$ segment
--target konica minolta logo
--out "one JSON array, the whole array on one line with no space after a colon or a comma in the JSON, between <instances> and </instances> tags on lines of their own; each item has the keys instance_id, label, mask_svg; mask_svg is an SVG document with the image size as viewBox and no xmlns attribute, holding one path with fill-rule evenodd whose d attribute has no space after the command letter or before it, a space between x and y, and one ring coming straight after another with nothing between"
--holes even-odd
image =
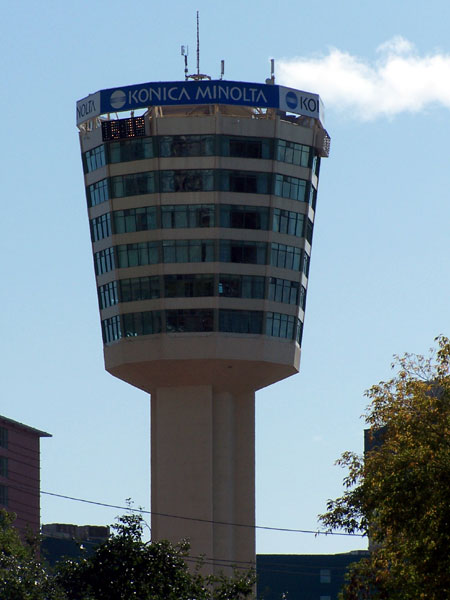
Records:
<instances>
[{"instance_id":1,"label":"konica minolta logo","mask_svg":"<svg viewBox=\"0 0 450 600\"><path fill-rule=\"evenodd\" d=\"M293 111L300 112L319 113L319 102L318 98L303 95L292 90L286 92L285 99L286 107Z\"/></svg>"},{"instance_id":2,"label":"konica minolta logo","mask_svg":"<svg viewBox=\"0 0 450 600\"><path fill-rule=\"evenodd\" d=\"M259 106L268 106L272 104L264 87L250 84L222 83L200 84L191 82L187 84L146 84L142 86L115 90L110 94L109 103L112 109L117 110L155 105L175 104L218 103L241 104Z\"/></svg>"}]
</instances>

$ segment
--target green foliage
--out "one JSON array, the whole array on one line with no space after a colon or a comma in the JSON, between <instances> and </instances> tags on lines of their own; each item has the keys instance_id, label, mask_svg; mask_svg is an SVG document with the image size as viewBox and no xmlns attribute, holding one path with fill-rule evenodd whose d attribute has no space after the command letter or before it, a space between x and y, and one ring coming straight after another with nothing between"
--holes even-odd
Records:
<instances>
[{"instance_id":1,"label":"green foliage","mask_svg":"<svg viewBox=\"0 0 450 600\"><path fill-rule=\"evenodd\" d=\"M0 509L0 599L11 600L64 600L54 583L53 579L42 566L37 557L37 540L31 539L23 543L17 531L12 525L16 516Z\"/></svg>"},{"instance_id":2,"label":"green foliage","mask_svg":"<svg viewBox=\"0 0 450 600\"><path fill-rule=\"evenodd\" d=\"M350 533L362 532L370 536L373 549L370 557L354 564L350 569L348 583L341 597L347 600L379 599L400 600L439 600L450 597L450 574L449 561L450 533L450 342L446 337L438 337L438 349L427 358L408 354L395 360L393 367L397 367L397 374L390 380L374 386L365 393L371 402L365 416L371 431L381 436L381 442L363 458L351 453L345 453L337 463L349 470L344 482L345 491L343 497L327 502L327 512L319 517L329 530L342 529Z\"/></svg>"},{"instance_id":3,"label":"green foliage","mask_svg":"<svg viewBox=\"0 0 450 600\"><path fill-rule=\"evenodd\" d=\"M65 561L59 568L57 575L57 582L65 592L68 600L130 600L134 598L138 600L211 600L238 600L246 598L251 594L254 580L251 574L234 578L214 578L201 575L200 567L192 572L187 567L189 545L183 542L175 546L166 541L144 543L142 540L143 520L140 514L130 514L120 517L115 533L111 538L100 546L92 556L78 561Z\"/></svg>"},{"instance_id":4,"label":"green foliage","mask_svg":"<svg viewBox=\"0 0 450 600\"><path fill-rule=\"evenodd\" d=\"M23 543L12 524L16 516L0 510L0 600L205 600L243 600L252 594L255 578L252 572L229 578L224 576L214 577L201 575L201 564L192 570L187 569L189 544L184 543L174 546L166 541L144 543L142 539L144 521L140 514L126 514L118 519L113 536L97 548L93 555L77 560L66 559L58 563L56 573L52 573L38 561L35 542Z\"/></svg>"}]
</instances>

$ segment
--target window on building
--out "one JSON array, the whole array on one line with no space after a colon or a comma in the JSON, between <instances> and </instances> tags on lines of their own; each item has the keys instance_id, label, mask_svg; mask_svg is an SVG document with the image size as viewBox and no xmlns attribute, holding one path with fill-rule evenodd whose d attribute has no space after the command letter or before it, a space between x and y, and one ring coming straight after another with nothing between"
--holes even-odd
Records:
<instances>
[{"instance_id":1,"label":"window on building","mask_svg":"<svg viewBox=\"0 0 450 600\"><path fill-rule=\"evenodd\" d=\"M133 267L159 263L159 242L139 242L141 243L117 245L118 268L124 268Z\"/></svg>"},{"instance_id":2,"label":"window on building","mask_svg":"<svg viewBox=\"0 0 450 600\"><path fill-rule=\"evenodd\" d=\"M86 188L86 192L88 204L89 207L92 207L109 200L109 195L108 180L104 179L90 185Z\"/></svg>"},{"instance_id":3,"label":"window on building","mask_svg":"<svg viewBox=\"0 0 450 600\"><path fill-rule=\"evenodd\" d=\"M164 293L165 297L203 297L214 296L214 274L188 274L186 275L166 275L164 278Z\"/></svg>"},{"instance_id":4,"label":"window on building","mask_svg":"<svg viewBox=\"0 0 450 600\"><path fill-rule=\"evenodd\" d=\"M306 180L279 174L274 174L274 195L302 202L307 202L308 198L307 194L308 184Z\"/></svg>"},{"instance_id":5,"label":"window on building","mask_svg":"<svg viewBox=\"0 0 450 600\"><path fill-rule=\"evenodd\" d=\"M220 261L225 262L256 264L266 264L267 243L261 242L247 241L237 240L220 240Z\"/></svg>"},{"instance_id":6,"label":"window on building","mask_svg":"<svg viewBox=\"0 0 450 600\"><path fill-rule=\"evenodd\" d=\"M262 276L238 275L228 274L221 274L219 277L219 295L226 297L253 298L258 298L263 299L265 291L265 278Z\"/></svg>"},{"instance_id":7,"label":"window on building","mask_svg":"<svg viewBox=\"0 0 450 600\"><path fill-rule=\"evenodd\" d=\"M162 136L159 140L160 157L205 156L213 156L215 153L215 136L211 135L179 135L175 136Z\"/></svg>"},{"instance_id":8,"label":"window on building","mask_svg":"<svg viewBox=\"0 0 450 600\"><path fill-rule=\"evenodd\" d=\"M331 570L329 569L320 569L320 583L331 583Z\"/></svg>"},{"instance_id":9,"label":"window on building","mask_svg":"<svg viewBox=\"0 0 450 600\"><path fill-rule=\"evenodd\" d=\"M8 431L9 430L4 427L0 426L0 447L7 449L8 447Z\"/></svg>"},{"instance_id":10,"label":"window on building","mask_svg":"<svg viewBox=\"0 0 450 600\"><path fill-rule=\"evenodd\" d=\"M204 310L190 309L186 309L184 310L170 310L166 311L166 330L168 333L177 332L203 332L213 331L213 309Z\"/></svg>"},{"instance_id":11,"label":"window on building","mask_svg":"<svg viewBox=\"0 0 450 600\"><path fill-rule=\"evenodd\" d=\"M319 600L331 600L331 596L329 595L320 595Z\"/></svg>"},{"instance_id":12,"label":"window on building","mask_svg":"<svg viewBox=\"0 0 450 600\"><path fill-rule=\"evenodd\" d=\"M154 145L154 138L150 137L144 137L146 138L141 138L112 142L107 146L110 163L116 163L132 161L152 158L156 156Z\"/></svg>"},{"instance_id":13,"label":"window on building","mask_svg":"<svg viewBox=\"0 0 450 600\"><path fill-rule=\"evenodd\" d=\"M273 141L269 138L258 138L231 136L221 136L221 155L223 156L264 159L272 159L272 147Z\"/></svg>"},{"instance_id":14,"label":"window on building","mask_svg":"<svg viewBox=\"0 0 450 600\"><path fill-rule=\"evenodd\" d=\"M214 260L214 240L164 240L162 244L163 258L163 262L168 263L193 262L210 262Z\"/></svg>"},{"instance_id":15,"label":"window on building","mask_svg":"<svg viewBox=\"0 0 450 600\"><path fill-rule=\"evenodd\" d=\"M99 287L98 292L99 306L101 310L114 305L119 302L117 285L117 281L113 281Z\"/></svg>"},{"instance_id":16,"label":"window on building","mask_svg":"<svg viewBox=\"0 0 450 600\"><path fill-rule=\"evenodd\" d=\"M169 205L161 207L161 224L163 228L189 228L214 227L215 219L215 209L214 205L200 204L198 205Z\"/></svg>"},{"instance_id":17,"label":"window on building","mask_svg":"<svg viewBox=\"0 0 450 600\"><path fill-rule=\"evenodd\" d=\"M147 311L145 312L124 314L122 317L123 321L123 329L125 337L132 337L142 335L147 335L159 333L161 332L161 311Z\"/></svg>"},{"instance_id":18,"label":"window on building","mask_svg":"<svg viewBox=\"0 0 450 600\"><path fill-rule=\"evenodd\" d=\"M305 235L304 231L305 215L301 213L275 208L273 214L272 230L275 232L302 237Z\"/></svg>"},{"instance_id":19,"label":"window on building","mask_svg":"<svg viewBox=\"0 0 450 600\"><path fill-rule=\"evenodd\" d=\"M311 163L312 153L312 148L302 144L284 140L277 140L276 160L304 167L309 167Z\"/></svg>"},{"instance_id":20,"label":"window on building","mask_svg":"<svg viewBox=\"0 0 450 600\"><path fill-rule=\"evenodd\" d=\"M220 190L233 192L244 193L270 194L270 186L271 174L263 172L239 171L233 171L223 170L219 172L220 178Z\"/></svg>"},{"instance_id":21,"label":"window on building","mask_svg":"<svg viewBox=\"0 0 450 600\"><path fill-rule=\"evenodd\" d=\"M105 166L106 162L105 148L103 144L97 147L85 152L83 155L83 164L85 173L89 173L103 166Z\"/></svg>"},{"instance_id":22,"label":"window on building","mask_svg":"<svg viewBox=\"0 0 450 600\"><path fill-rule=\"evenodd\" d=\"M2 484L0 484L0 506L7 507L8 505L8 487Z\"/></svg>"},{"instance_id":23,"label":"window on building","mask_svg":"<svg viewBox=\"0 0 450 600\"><path fill-rule=\"evenodd\" d=\"M294 270L300 270L301 264L302 250L299 248L283 244L273 243L271 245L271 265L276 267Z\"/></svg>"},{"instance_id":24,"label":"window on building","mask_svg":"<svg viewBox=\"0 0 450 600\"><path fill-rule=\"evenodd\" d=\"M144 172L112 177L111 180L111 194L112 198L118 198L136 195L149 194L157 192L157 181L155 172L150 171L148 172Z\"/></svg>"},{"instance_id":25,"label":"window on building","mask_svg":"<svg viewBox=\"0 0 450 600\"><path fill-rule=\"evenodd\" d=\"M234 205L220 205L220 226L228 228L237 228L263 230L268 230L269 207L261 207Z\"/></svg>"},{"instance_id":26,"label":"window on building","mask_svg":"<svg viewBox=\"0 0 450 600\"><path fill-rule=\"evenodd\" d=\"M110 271L115 269L115 261L114 248L112 247L94 253L94 262L96 276Z\"/></svg>"},{"instance_id":27,"label":"window on building","mask_svg":"<svg viewBox=\"0 0 450 600\"><path fill-rule=\"evenodd\" d=\"M8 478L8 458L3 456L0 456L0 477Z\"/></svg>"},{"instance_id":28,"label":"window on building","mask_svg":"<svg viewBox=\"0 0 450 600\"><path fill-rule=\"evenodd\" d=\"M189 192L214 191L214 171L210 169L203 169L201 170L178 170L174 171L170 170L164 171L160 171L159 175L160 179L160 190L162 193L177 192Z\"/></svg>"},{"instance_id":29,"label":"window on building","mask_svg":"<svg viewBox=\"0 0 450 600\"><path fill-rule=\"evenodd\" d=\"M91 235L91 241L95 242L110 236L111 234L111 218L110 213L107 213L98 217L91 219L90 223Z\"/></svg>"},{"instance_id":30,"label":"window on building","mask_svg":"<svg viewBox=\"0 0 450 600\"><path fill-rule=\"evenodd\" d=\"M160 297L160 281L159 276L151 276L149 277L143 277L119 280L118 284L119 286L119 292L120 302L141 301Z\"/></svg>"},{"instance_id":31,"label":"window on building","mask_svg":"<svg viewBox=\"0 0 450 600\"><path fill-rule=\"evenodd\" d=\"M115 316L108 319L102 320L102 329L103 341L105 345L119 339L122 337L120 320L120 316Z\"/></svg>"},{"instance_id":32,"label":"window on building","mask_svg":"<svg viewBox=\"0 0 450 600\"><path fill-rule=\"evenodd\" d=\"M223 310L219 310L219 331L224 332L244 333L257 334L261 334L262 330L262 325L263 313L259 311Z\"/></svg>"},{"instance_id":33,"label":"window on building","mask_svg":"<svg viewBox=\"0 0 450 600\"><path fill-rule=\"evenodd\" d=\"M302 286L298 283L299 282L272 277L269 278L269 299L273 301L290 304L297 305L299 301L299 291Z\"/></svg>"},{"instance_id":34,"label":"window on building","mask_svg":"<svg viewBox=\"0 0 450 600\"><path fill-rule=\"evenodd\" d=\"M157 220L157 206L151 206L149 207L133 208L124 210L114 211L113 215L114 227L114 233L118 234L156 229L158 227Z\"/></svg>"}]
</instances>

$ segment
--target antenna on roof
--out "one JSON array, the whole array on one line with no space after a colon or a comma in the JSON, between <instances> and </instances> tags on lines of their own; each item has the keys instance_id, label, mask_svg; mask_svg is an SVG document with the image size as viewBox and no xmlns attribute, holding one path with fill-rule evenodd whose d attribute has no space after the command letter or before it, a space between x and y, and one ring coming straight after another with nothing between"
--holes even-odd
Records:
<instances>
[{"instance_id":1,"label":"antenna on roof","mask_svg":"<svg viewBox=\"0 0 450 600\"><path fill-rule=\"evenodd\" d=\"M224 74L225 65L225 61L223 60L221 60L221 73L220 80L223 80Z\"/></svg>"},{"instance_id":2,"label":"antenna on roof","mask_svg":"<svg viewBox=\"0 0 450 600\"><path fill-rule=\"evenodd\" d=\"M270 85L274 85L275 84L274 63L275 63L274 59L270 59L271 67L271 77L266 79L266 84Z\"/></svg>"},{"instance_id":3,"label":"antenna on roof","mask_svg":"<svg viewBox=\"0 0 450 600\"><path fill-rule=\"evenodd\" d=\"M197 22L197 73L189 75L187 73L187 58L185 58L185 75L185 79L192 79L198 81L205 79L211 80L211 77L209 75L201 74L200 71L200 49L199 26L199 10L196 14ZM182 55L183 53L183 46L182 48ZM188 55L185 53L185 57Z\"/></svg>"},{"instance_id":4,"label":"antenna on roof","mask_svg":"<svg viewBox=\"0 0 450 600\"><path fill-rule=\"evenodd\" d=\"M184 56L184 60L185 66L184 70L185 76L185 80L189 79L188 78L188 46L186 45L187 46L182 45L181 48L181 55Z\"/></svg>"},{"instance_id":5,"label":"antenna on roof","mask_svg":"<svg viewBox=\"0 0 450 600\"><path fill-rule=\"evenodd\" d=\"M196 14L197 20L197 75L200 75L200 51L199 32L199 12L198 10Z\"/></svg>"}]
</instances>

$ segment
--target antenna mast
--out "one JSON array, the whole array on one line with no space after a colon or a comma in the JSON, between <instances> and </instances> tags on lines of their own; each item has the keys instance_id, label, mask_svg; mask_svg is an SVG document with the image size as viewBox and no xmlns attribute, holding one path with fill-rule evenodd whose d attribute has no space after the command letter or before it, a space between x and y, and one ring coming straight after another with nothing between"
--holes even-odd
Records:
<instances>
[{"instance_id":1,"label":"antenna mast","mask_svg":"<svg viewBox=\"0 0 450 600\"><path fill-rule=\"evenodd\" d=\"M199 12L198 10L196 14L197 16L197 75L200 75L200 52L199 33Z\"/></svg>"},{"instance_id":2,"label":"antenna mast","mask_svg":"<svg viewBox=\"0 0 450 600\"><path fill-rule=\"evenodd\" d=\"M182 53L185 57L185 80L192 79L198 81L206 79L211 81L211 77L208 75L200 73L200 48L199 25L199 10L196 14L197 28L197 72L188 76L187 71L187 51L184 55L183 48L182 46Z\"/></svg>"}]
</instances>

